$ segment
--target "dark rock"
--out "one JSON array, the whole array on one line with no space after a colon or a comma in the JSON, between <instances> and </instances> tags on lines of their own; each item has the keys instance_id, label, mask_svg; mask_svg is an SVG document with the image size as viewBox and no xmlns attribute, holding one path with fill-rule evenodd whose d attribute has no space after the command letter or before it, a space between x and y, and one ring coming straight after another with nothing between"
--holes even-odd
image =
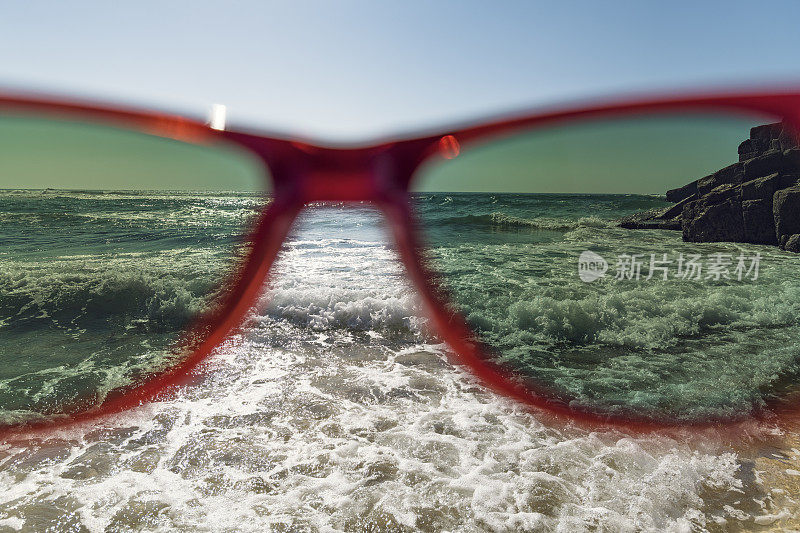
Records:
<instances>
[{"instance_id":1,"label":"dark rock","mask_svg":"<svg viewBox=\"0 0 800 533\"><path fill-rule=\"evenodd\" d=\"M775 192L779 187L780 181L780 174L775 173L770 175L743 183L741 187L741 195L743 200L769 199L770 205L770 209L773 196Z\"/></svg>"},{"instance_id":2,"label":"dark rock","mask_svg":"<svg viewBox=\"0 0 800 533\"><path fill-rule=\"evenodd\" d=\"M656 208L642 212L632 214L622 218L619 222L619 226L628 229L653 229L682 230L681 218L683 206L692 199L690 197L675 205L664 208Z\"/></svg>"},{"instance_id":3,"label":"dark rock","mask_svg":"<svg viewBox=\"0 0 800 533\"><path fill-rule=\"evenodd\" d=\"M724 184L737 184L742 183L744 175L744 165L741 163L735 163L697 181L697 194L703 195Z\"/></svg>"},{"instance_id":4,"label":"dark rock","mask_svg":"<svg viewBox=\"0 0 800 533\"><path fill-rule=\"evenodd\" d=\"M796 186L800 185L800 174L782 174L779 179L777 189L782 189Z\"/></svg>"},{"instance_id":5,"label":"dark rock","mask_svg":"<svg viewBox=\"0 0 800 533\"><path fill-rule=\"evenodd\" d=\"M697 194L697 189L698 179L684 186L667 191L666 196L666 201L677 203Z\"/></svg>"},{"instance_id":6,"label":"dark rock","mask_svg":"<svg viewBox=\"0 0 800 533\"><path fill-rule=\"evenodd\" d=\"M773 212L776 231L776 236L780 242L782 235L792 235L800 233L800 187L796 186L776 191L773 198Z\"/></svg>"},{"instance_id":7,"label":"dark rock","mask_svg":"<svg viewBox=\"0 0 800 533\"><path fill-rule=\"evenodd\" d=\"M764 151L769 149L771 140L779 138L784 129L782 121L758 126L751 128L750 133L750 138L752 146L758 151Z\"/></svg>"},{"instance_id":8,"label":"dark rock","mask_svg":"<svg viewBox=\"0 0 800 533\"><path fill-rule=\"evenodd\" d=\"M619 226L626 229L659 229L658 226L660 219L658 217L664 210L664 208L659 208L631 214L620 219Z\"/></svg>"},{"instance_id":9,"label":"dark rock","mask_svg":"<svg viewBox=\"0 0 800 533\"><path fill-rule=\"evenodd\" d=\"M796 133L789 127L785 126L782 131L778 138L782 149L785 150L799 146L798 145L798 137Z\"/></svg>"},{"instance_id":10,"label":"dark rock","mask_svg":"<svg viewBox=\"0 0 800 533\"><path fill-rule=\"evenodd\" d=\"M783 156L783 152L776 150L770 150L759 156L744 162L744 180L749 180L768 175L782 170Z\"/></svg>"},{"instance_id":11,"label":"dark rock","mask_svg":"<svg viewBox=\"0 0 800 533\"><path fill-rule=\"evenodd\" d=\"M680 218L667 219L659 217L663 212L662 208L657 210L651 210L639 213L635 213L622 218L619 222L620 227L628 229L655 229L682 230Z\"/></svg>"},{"instance_id":12,"label":"dark rock","mask_svg":"<svg viewBox=\"0 0 800 533\"><path fill-rule=\"evenodd\" d=\"M755 158L770 150L785 150L799 146L797 136L792 129L781 123L775 123L756 127L751 129L750 138L742 142L738 148L739 160L740 162Z\"/></svg>"},{"instance_id":13,"label":"dark rock","mask_svg":"<svg viewBox=\"0 0 800 533\"><path fill-rule=\"evenodd\" d=\"M744 176L744 165L741 163L735 163L723 168L714 173L719 183L726 183L737 184L742 183Z\"/></svg>"},{"instance_id":14,"label":"dark rock","mask_svg":"<svg viewBox=\"0 0 800 533\"><path fill-rule=\"evenodd\" d=\"M722 184L709 192L703 197L703 201L707 204L711 205L720 203L727 199L735 197L740 198L741 196L741 186L730 184Z\"/></svg>"},{"instance_id":15,"label":"dark rock","mask_svg":"<svg viewBox=\"0 0 800 533\"><path fill-rule=\"evenodd\" d=\"M800 253L800 234L795 234L787 238L784 248L787 251L798 253Z\"/></svg>"},{"instance_id":16,"label":"dark rock","mask_svg":"<svg viewBox=\"0 0 800 533\"><path fill-rule=\"evenodd\" d=\"M783 248L800 251L800 154L799 137L791 128L781 122L754 127L750 131L750 137L738 146L739 161L681 187L667 191L667 200L675 203L673 207L657 209L628 216L619 222L623 228L682 229L684 240L698 242L727 241L779 245Z\"/></svg>"},{"instance_id":17,"label":"dark rock","mask_svg":"<svg viewBox=\"0 0 800 533\"><path fill-rule=\"evenodd\" d=\"M682 215L683 207L685 204L694 199L695 198L691 197L683 200L684 201L679 202L663 211L660 218L667 219L678 219L678 223L680 224L680 216Z\"/></svg>"},{"instance_id":18,"label":"dark rock","mask_svg":"<svg viewBox=\"0 0 800 533\"><path fill-rule=\"evenodd\" d=\"M769 244L774 245L778 244L774 222L772 203L772 198L767 199L751 199L742 201L742 212L744 235L744 242L759 244Z\"/></svg>"},{"instance_id":19,"label":"dark rock","mask_svg":"<svg viewBox=\"0 0 800 533\"><path fill-rule=\"evenodd\" d=\"M697 183L698 196L703 196L707 194L712 190L718 186L724 184L720 181L717 181L715 174L711 174L711 175L700 178Z\"/></svg>"},{"instance_id":20,"label":"dark rock","mask_svg":"<svg viewBox=\"0 0 800 533\"><path fill-rule=\"evenodd\" d=\"M745 237L741 203L737 197L733 196L720 203L710 204L703 199L688 202L684 207L682 214L682 222L683 240L693 242L715 242L724 241L743 242Z\"/></svg>"},{"instance_id":21,"label":"dark rock","mask_svg":"<svg viewBox=\"0 0 800 533\"><path fill-rule=\"evenodd\" d=\"M746 139L738 146L739 161L744 161L744 160L752 158L756 152L752 142L750 139Z\"/></svg>"},{"instance_id":22,"label":"dark rock","mask_svg":"<svg viewBox=\"0 0 800 533\"><path fill-rule=\"evenodd\" d=\"M788 149L783 152L783 170L790 173L794 172L795 173L800 172L800 148L791 148L793 149Z\"/></svg>"}]
</instances>

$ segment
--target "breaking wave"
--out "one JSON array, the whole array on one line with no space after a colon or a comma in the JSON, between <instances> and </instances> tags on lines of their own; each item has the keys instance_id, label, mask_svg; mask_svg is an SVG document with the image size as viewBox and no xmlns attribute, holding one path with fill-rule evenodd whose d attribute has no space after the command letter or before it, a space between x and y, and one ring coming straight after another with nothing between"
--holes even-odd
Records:
<instances>
[{"instance_id":1,"label":"breaking wave","mask_svg":"<svg viewBox=\"0 0 800 533\"><path fill-rule=\"evenodd\" d=\"M0 329L22 330L42 327L50 323L69 329L100 328L137 328L143 331L163 332L179 329L205 309L218 290L219 280L208 276L185 264L183 269L163 265L170 259L162 257L146 256L127 260L116 258L101 263L94 259L83 261L65 260L36 265L0 264ZM162 262L162 268L153 268L152 262ZM202 260L197 254L190 261Z\"/></svg>"},{"instance_id":2,"label":"breaking wave","mask_svg":"<svg viewBox=\"0 0 800 533\"><path fill-rule=\"evenodd\" d=\"M613 222L596 217L581 217L575 220L560 218L548 218L544 217L529 219L517 217L500 212L494 212L487 214L455 216L429 221L439 226L474 227L493 227L513 229L522 229L564 231L573 230L582 227L592 227L596 228L613 227Z\"/></svg>"},{"instance_id":3,"label":"breaking wave","mask_svg":"<svg viewBox=\"0 0 800 533\"><path fill-rule=\"evenodd\" d=\"M754 436L733 446L716 432L632 435L622 431L563 426L480 387L472 376L446 363L443 346L424 337L403 333L418 312L413 294L383 234L372 232L379 216L362 211L322 210L302 222L304 231L284 248L263 305L243 331L224 344L192 386L175 395L92 426L64 430L48 439L6 442L0 454L1 528L44 530L215 530L234 524L243 531L285 530L312 531L582 531L586 530L661 531L792 529L797 522L796 484L800 445L795 437L765 439L773 427L753 428ZM525 247L484 244L476 251L462 245L439 251L460 255L461 279L494 257L500 264L510 260L497 250L517 251L517 258L481 296L496 301L515 289L513 270L529 275L531 297L503 314L551 344L550 358L560 357L562 377L572 369L565 346L583 348L610 362L616 350L642 349L674 336L668 330L640 342L609 336L604 346L597 339L629 328L643 333L649 312L672 316L656 302L668 302L674 289L654 284L615 288L628 297L611 298L612 280L586 285L576 279L574 260L584 242L553 246L569 260L553 264L556 251L538 249L535 262ZM683 288L685 302L696 301L690 315L704 317L700 333L742 321L759 322L758 314L779 303L786 319L794 317L790 299L798 300L788 285L716 286L703 296L699 288ZM793 263L774 256L764 262L785 273L795 273ZM749 336L727 346L730 354L759 340ZM618 387L625 369L621 364L605 384ZM88 363L54 371L75 373L91 367ZM111 372L96 385L100 391L115 379ZM93 385L74 377L74 389ZM763 323L780 323L774 312ZM775 279L779 272L765 271L765 279ZM714 301L711 293L732 294ZM747 290L755 301L745 307ZM389 334L399 330L404 343ZM15 417L34 416L17 410Z\"/></svg>"}]
</instances>

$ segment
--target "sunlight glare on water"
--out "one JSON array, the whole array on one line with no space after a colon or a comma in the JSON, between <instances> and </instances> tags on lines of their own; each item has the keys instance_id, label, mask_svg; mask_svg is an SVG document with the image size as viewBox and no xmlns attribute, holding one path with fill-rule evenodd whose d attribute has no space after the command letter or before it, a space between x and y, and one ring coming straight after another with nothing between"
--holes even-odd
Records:
<instances>
[{"instance_id":1,"label":"sunlight glare on water","mask_svg":"<svg viewBox=\"0 0 800 533\"><path fill-rule=\"evenodd\" d=\"M757 455L685 436L633 436L617 431L598 431L546 425L543 418L483 389L472 377L449 364L442 344L425 333L418 302L382 232L378 214L365 208L341 209L311 207L281 254L268 295L244 331L220 348L197 381L173 397L89 426L60 431L48 438L6 442L0 449L0 529L118 531L130 530L243 531L488 531L591 530L601 522L611 529L649 531L764 527L792 523L786 496L767 488L756 471L765 470Z\"/></svg>"}]
</instances>

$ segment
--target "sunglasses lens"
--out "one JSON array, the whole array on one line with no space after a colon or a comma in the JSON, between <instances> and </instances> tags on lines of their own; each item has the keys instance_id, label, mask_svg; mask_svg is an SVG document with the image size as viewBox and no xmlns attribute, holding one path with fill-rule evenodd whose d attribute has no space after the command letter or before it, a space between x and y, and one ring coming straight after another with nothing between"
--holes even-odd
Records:
<instances>
[{"instance_id":1,"label":"sunglasses lens","mask_svg":"<svg viewBox=\"0 0 800 533\"><path fill-rule=\"evenodd\" d=\"M436 157L420 170L414 181L416 208L429 246L426 257L455 308L467 320L488 356L512 379L573 410L614 417L671 422L729 420L771 410L774 403L788 402L800 380L800 353L798 256L780 249L797 247L800 203L800 160L796 134L776 117L687 113L569 121L469 144L465 139L456 158L458 138L446 137L441 142L444 157Z\"/></svg>"},{"instance_id":2,"label":"sunglasses lens","mask_svg":"<svg viewBox=\"0 0 800 533\"><path fill-rule=\"evenodd\" d=\"M97 406L110 391L126 387L175 363L181 357L173 345L187 327L223 297L226 279L246 251L244 240L266 198L264 170L248 155L221 145L198 145L108 126L16 114L0 114L0 404L0 424L25 422Z\"/></svg>"}]
</instances>

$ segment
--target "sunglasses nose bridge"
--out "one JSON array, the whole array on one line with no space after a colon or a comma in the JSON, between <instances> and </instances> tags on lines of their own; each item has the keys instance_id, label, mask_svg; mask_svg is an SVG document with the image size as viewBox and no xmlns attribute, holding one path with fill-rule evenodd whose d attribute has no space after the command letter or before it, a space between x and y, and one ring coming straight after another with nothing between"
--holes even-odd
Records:
<instances>
[{"instance_id":1,"label":"sunglasses nose bridge","mask_svg":"<svg viewBox=\"0 0 800 533\"><path fill-rule=\"evenodd\" d=\"M323 150L313 154L309 154L298 160L298 164L295 168L295 183L300 197L306 202L329 201L374 201L382 199L391 187L391 176L375 153L367 150Z\"/></svg>"},{"instance_id":2,"label":"sunglasses nose bridge","mask_svg":"<svg viewBox=\"0 0 800 533\"><path fill-rule=\"evenodd\" d=\"M301 195L306 202L325 201L367 201L372 200L380 194L371 168L356 168L344 169L312 169L305 172L303 177L299 184Z\"/></svg>"}]
</instances>

